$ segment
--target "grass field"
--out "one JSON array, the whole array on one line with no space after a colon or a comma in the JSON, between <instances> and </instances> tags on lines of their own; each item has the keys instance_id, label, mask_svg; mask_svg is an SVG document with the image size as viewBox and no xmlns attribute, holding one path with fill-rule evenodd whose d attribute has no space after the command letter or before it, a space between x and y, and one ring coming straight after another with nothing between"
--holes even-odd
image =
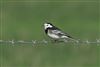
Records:
<instances>
[{"instance_id":1,"label":"grass field","mask_svg":"<svg viewBox=\"0 0 100 67\"><path fill-rule=\"evenodd\" d=\"M32 40L42 40L44 39L51 40L45 35L43 25L45 22L45 20L47 20L54 24L56 26L60 28L64 31L68 33L73 37L77 39L86 40L88 39L90 41L96 41L96 39L100 39L100 16L99 7L100 1L96 0L71 0L47 0L48 1L38 0L20 0L0 0L0 40L5 40L5 41L9 40L13 40L12 39L16 41L19 40L31 41ZM35 44L34 46L31 44L14 44L14 45L6 43L0 43L0 67L100 67L100 46L97 46L97 44L84 44L62 43L57 43L39 44Z\"/></svg>"}]
</instances>

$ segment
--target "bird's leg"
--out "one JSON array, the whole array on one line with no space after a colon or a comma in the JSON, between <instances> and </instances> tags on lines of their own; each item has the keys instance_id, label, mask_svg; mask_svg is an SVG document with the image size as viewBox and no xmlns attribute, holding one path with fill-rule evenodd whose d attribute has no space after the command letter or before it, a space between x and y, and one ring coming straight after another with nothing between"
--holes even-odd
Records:
<instances>
[{"instance_id":1,"label":"bird's leg","mask_svg":"<svg viewBox=\"0 0 100 67\"><path fill-rule=\"evenodd\" d=\"M56 41L53 39L51 39L51 43L55 43Z\"/></svg>"},{"instance_id":2,"label":"bird's leg","mask_svg":"<svg viewBox=\"0 0 100 67\"><path fill-rule=\"evenodd\" d=\"M60 41L56 39L53 41L58 42Z\"/></svg>"},{"instance_id":3,"label":"bird's leg","mask_svg":"<svg viewBox=\"0 0 100 67\"><path fill-rule=\"evenodd\" d=\"M59 42L57 39L52 39L52 43L56 43Z\"/></svg>"},{"instance_id":4,"label":"bird's leg","mask_svg":"<svg viewBox=\"0 0 100 67\"><path fill-rule=\"evenodd\" d=\"M65 41L58 39L57 39L54 41L60 43Z\"/></svg>"},{"instance_id":5,"label":"bird's leg","mask_svg":"<svg viewBox=\"0 0 100 67\"><path fill-rule=\"evenodd\" d=\"M68 39L63 39L63 42L68 42Z\"/></svg>"},{"instance_id":6,"label":"bird's leg","mask_svg":"<svg viewBox=\"0 0 100 67\"><path fill-rule=\"evenodd\" d=\"M52 43L57 43L64 42L64 41L57 39L52 39Z\"/></svg>"}]
</instances>

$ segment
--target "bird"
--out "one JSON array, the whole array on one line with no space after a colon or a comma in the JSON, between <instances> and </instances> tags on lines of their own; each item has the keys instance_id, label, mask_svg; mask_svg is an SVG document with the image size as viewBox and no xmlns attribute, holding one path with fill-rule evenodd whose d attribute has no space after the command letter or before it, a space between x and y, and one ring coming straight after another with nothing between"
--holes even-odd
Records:
<instances>
[{"instance_id":1,"label":"bird","mask_svg":"<svg viewBox=\"0 0 100 67\"><path fill-rule=\"evenodd\" d=\"M44 22L44 29L47 36L48 34L48 36L56 41L63 39L70 39L74 40L73 37L72 37L68 34L64 32L60 29L51 23L50 22L46 22L45 24Z\"/></svg>"}]
</instances>

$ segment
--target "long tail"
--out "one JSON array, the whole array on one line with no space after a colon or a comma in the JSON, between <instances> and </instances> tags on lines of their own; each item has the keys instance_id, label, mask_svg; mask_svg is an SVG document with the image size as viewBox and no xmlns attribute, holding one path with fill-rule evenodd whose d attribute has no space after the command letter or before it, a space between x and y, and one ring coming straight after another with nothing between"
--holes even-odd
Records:
<instances>
[{"instance_id":1,"label":"long tail","mask_svg":"<svg viewBox=\"0 0 100 67\"><path fill-rule=\"evenodd\" d=\"M78 43L81 41L79 39L69 38L71 40L76 41L74 42Z\"/></svg>"},{"instance_id":2,"label":"long tail","mask_svg":"<svg viewBox=\"0 0 100 67\"><path fill-rule=\"evenodd\" d=\"M80 39L76 39L70 36L65 37L65 41L64 39L65 43L67 40L71 40L76 42L77 43L81 42L80 41Z\"/></svg>"}]
</instances>

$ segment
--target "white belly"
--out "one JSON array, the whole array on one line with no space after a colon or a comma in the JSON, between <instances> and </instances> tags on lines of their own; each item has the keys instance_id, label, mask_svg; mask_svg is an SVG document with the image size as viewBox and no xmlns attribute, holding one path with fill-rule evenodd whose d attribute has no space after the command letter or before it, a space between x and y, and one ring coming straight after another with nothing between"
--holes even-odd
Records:
<instances>
[{"instance_id":1,"label":"white belly","mask_svg":"<svg viewBox=\"0 0 100 67\"><path fill-rule=\"evenodd\" d=\"M58 36L54 34L48 34L48 36L55 39L59 39L59 36Z\"/></svg>"}]
</instances>

